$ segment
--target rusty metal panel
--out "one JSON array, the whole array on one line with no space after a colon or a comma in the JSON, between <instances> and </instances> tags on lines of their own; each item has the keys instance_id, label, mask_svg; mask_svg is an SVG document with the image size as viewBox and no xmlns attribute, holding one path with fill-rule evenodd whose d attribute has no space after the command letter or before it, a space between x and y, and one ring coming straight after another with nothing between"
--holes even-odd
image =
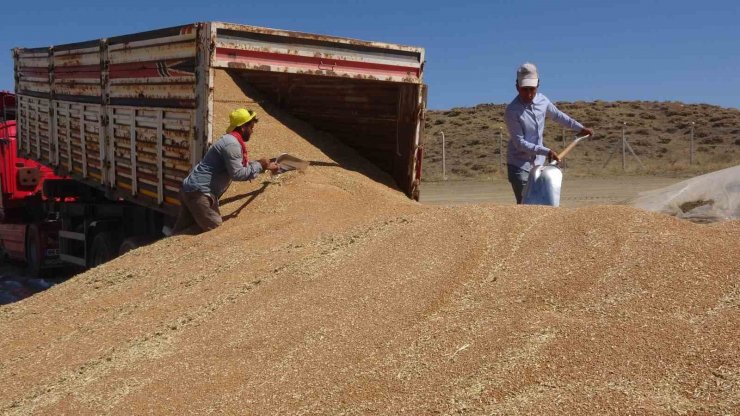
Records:
<instances>
[{"instance_id":1,"label":"rusty metal panel","mask_svg":"<svg viewBox=\"0 0 740 416\"><path fill-rule=\"evenodd\" d=\"M197 94L195 132L195 139L192 144L190 158L193 164L199 162L205 154L208 145L212 142L213 132L214 80L214 71L211 64L216 49L210 47L213 43L216 34L215 29L210 23L200 24L198 30L198 37L196 61L196 77L197 83L196 88Z\"/></svg>"},{"instance_id":2,"label":"rusty metal panel","mask_svg":"<svg viewBox=\"0 0 740 416\"><path fill-rule=\"evenodd\" d=\"M428 85L422 84L418 94L418 105L417 110L418 116L414 146L413 158L410 162L411 172L411 179L412 187L410 191L410 196L419 202L420 197L424 150L425 138L424 129L426 117L428 92Z\"/></svg>"},{"instance_id":3,"label":"rusty metal panel","mask_svg":"<svg viewBox=\"0 0 740 416\"><path fill-rule=\"evenodd\" d=\"M20 117L18 120L20 134L19 139L20 143L19 148L19 152L26 156L48 165L53 165L49 157L52 143L52 128L53 111L50 104L51 100L35 97L30 97L21 95L17 97L20 110Z\"/></svg>"},{"instance_id":4,"label":"rusty metal panel","mask_svg":"<svg viewBox=\"0 0 740 416\"><path fill-rule=\"evenodd\" d=\"M66 173L70 172L71 168L71 119L70 108L71 106L69 102L58 102L52 101L55 116L53 120L54 135L52 133L52 148L50 152L50 159L53 167L60 168Z\"/></svg>"},{"instance_id":5,"label":"rusty metal panel","mask_svg":"<svg viewBox=\"0 0 740 416\"><path fill-rule=\"evenodd\" d=\"M110 104L149 107L196 108L196 83L197 25L188 25L180 27L109 39L107 43Z\"/></svg>"},{"instance_id":6,"label":"rusty metal panel","mask_svg":"<svg viewBox=\"0 0 740 416\"><path fill-rule=\"evenodd\" d=\"M419 84L423 82L422 75L425 52L423 48L376 42L370 42L344 38L223 23L212 23L216 30L214 67L235 68L285 73L306 74L321 76L339 77Z\"/></svg>"},{"instance_id":7,"label":"rusty metal panel","mask_svg":"<svg viewBox=\"0 0 740 416\"><path fill-rule=\"evenodd\" d=\"M402 190L413 198L419 184L416 180L416 160L419 143L420 135L422 109L421 104L421 86L408 84L401 87L399 92L398 117L395 152L393 167L393 175Z\"/></svg>"},{"instance_id":8,"label":"rusty metal panel","mask_svg":"<svg viewBox=\"0 0 740 416\"><path fill-rule=\"evenodd\" d=\"M64 45L53 48L53 83L52 87L55 99L70 101L83 101L99 103L101 94L101 67L100 46L99 42L92 42L92 46L86 44L76 48L72 45Z\"/></svg>"},{"instance_id":9,"label":"rusty metal panel","mask_svg":"<svg viewBox=\"0 0 740 416\"><path fill-rule=\"evenodd\" d=\"M53 101L54 115L53 153L52 164L59 173L100 183L102 164L100 158L100 140L103 132L100 127L101 105L60 101Z\"/></svg>"},{"instance_id":10,"label":"rusty metal panel","mask_svg":"<svg viewBox=\"0 0 740 416\"><path fill-rule=\"evenodd\" d=\"M18 48L13 51L15 61L16 79L16 92L19 94L44 98L49 98L51 93L50 70L51 61L50 56L50 48L22 49Z\"/></svg>"},{"instance_id":11,"label":"rusty metal panel","mask_svg":"<svg viewBox=\"0 0 740 416\"><path fill-rule=\"evenodd\" d=\"M108 110L110 119L111 143L110 153L115 171L111 176L115 181L109 184L113 188L126 191L130 199L134 199L142 203L156 206L167 211L178 205L177 195L182 181L189 172L191 165L190 159L191 151L190 147L194 140L194 129L195 111L190 109L141 108L122 106L110 106Z\"/></svg>"},{"instance_id":12,"label":"rusty metal panel","mask_svg":"<svg viewBox=\"0 0 740 416\"><path fill-rule=\"evenodd\" d=\"M108 112L108 106L110 103L110 98L109 57L108 44L106 40L101 40L100 45L101 49L100 54L101 80L101 97L100 120L99 128L101 133L98 137L98 157L100 161L99 181L102 186L111 183L109 178L111 169L108 149L110 145L107 138L111 136L110 118Z\"/></svg>"}]
</instances>

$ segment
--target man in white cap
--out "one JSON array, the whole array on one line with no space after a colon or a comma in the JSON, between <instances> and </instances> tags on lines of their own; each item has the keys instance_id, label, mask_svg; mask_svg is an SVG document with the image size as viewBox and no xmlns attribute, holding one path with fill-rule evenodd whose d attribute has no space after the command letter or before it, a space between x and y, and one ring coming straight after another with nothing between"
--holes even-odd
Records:
<instances>
[{"instance_id":1,"label":"man in white cap","mask_svg":"<svg viewBox=\"0 0 740 416\"><path fill-rule=\"evenodd\" d=\"M183 181L179 196L181 207L175 226L172 230L173 234L196 234L214 229L222 224L219 206L219 199L229 186L232 180L241 181L251 180L265 170L275 172L280 168L277 164L264 159L249 161L246 144L252 136L255 125L258 121L255 111L241 108L229 113L230 124L225 134L209 148L202 160L198 163Z\"/></svg>"},{"instance_id":2,"label":"man in white cap","mask_svg":"<svg viewBox=\"0 0 740 416\"><path fill-rule=\"evenodd\" d=\"M537 93L540 82L536 66L528 62L518 67L516 86L519 95L507 106L505 113L505 121L510 137L508 144L507 166L508 170L508 179L511 184L518 205L522 200L522 193L528 179L530 169L534 166L543 165L546 159L559 160L559 154L543 145L543 136L546 116L569 129L577 131L579 135L589 135L593 132L561 111L543 94Z\"/></svg>"}]
</instances>

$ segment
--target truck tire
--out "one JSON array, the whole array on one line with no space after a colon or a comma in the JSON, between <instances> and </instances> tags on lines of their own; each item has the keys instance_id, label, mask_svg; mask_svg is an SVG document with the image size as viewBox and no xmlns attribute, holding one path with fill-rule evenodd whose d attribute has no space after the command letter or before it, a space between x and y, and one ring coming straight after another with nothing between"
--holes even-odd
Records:
<instances>
[{"instance_id":1,"label":"truck tire","mask_svg":"<svg viewBox=\"0 0 740 416\"><path fill-rule=\"evenodd\" d=\"M28 226L26 233L26 274L31 277L39 277L41 270L41 264L43 260L43 254L41 248L41 243L40 232L38 226L34 224Z\"/></svg>"},{"instance_id":2,"label":"truck tire","mask_svg":"<svg viewBox=\"0 0 740 416\"><path fill-rule=\"evenodd\" d=\"M119 248L118 254L119 256L137 248L147 245L155 241L155 238L148 236L135 236L124 239Z\"/></svg>"},{"instance_id":3,"label":"truck tire","mask_svg":"<svg viewBox=\"0 0 740 416\"><path fill-rule=\"evenodd\" d=\"M113 237L110 232L102 231L97 233L93 239L91 247L91 253L88 262L90 268L96 267L109 261L116 257L116 245Z\"/></svg>"}]
</instances>

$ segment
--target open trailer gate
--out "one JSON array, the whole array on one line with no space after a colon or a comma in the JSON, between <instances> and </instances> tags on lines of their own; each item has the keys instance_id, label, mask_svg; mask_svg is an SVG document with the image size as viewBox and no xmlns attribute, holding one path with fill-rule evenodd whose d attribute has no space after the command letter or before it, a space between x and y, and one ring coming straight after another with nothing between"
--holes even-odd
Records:
<instances>
[{"instance_id":1,"label":"open trailer gate","mask_svg":"<svg viewBox=\"0 0 740 416\"><path fill-rule=\"evenodd\" d=\"M45 187L51 197L63 200L72 195L77 202L63 204L58 213L63 222L59 231L61 259L83 266L95 264L116 249L144 237L161 236L162 224L177 213L179 202L177 196L182 180L220 134L214 132L214 102L220 101L214 83L215 71L225 71L241 84L248 84L280 109L343 141L393 177L401 190L414 199L419 197L423 120L426 94L423 82L424 52L422 48L216 22L206 22L51 47L14 49L19 154L54 169L56 174L72 179L66 183ZM101 254L94 251L103 246L111 247Z\"/></svg>"},{"instance_id":2,"label":"open trailer gate","mask_svg":"<svg viewBox=\"0 0 740 416\"><path fill-rule=\"evenodd\" d=\"M422 92L423 85L422 74L424 59L424 50L420 48L285 31L222 23L212 23L210 27L211 67L227 69L231 75L253 86L277 106L318 129L329 132L347 144L394 177L400 188L410 196L418 198L418 168L425 96Z\"/></svg>"}]
</instances>

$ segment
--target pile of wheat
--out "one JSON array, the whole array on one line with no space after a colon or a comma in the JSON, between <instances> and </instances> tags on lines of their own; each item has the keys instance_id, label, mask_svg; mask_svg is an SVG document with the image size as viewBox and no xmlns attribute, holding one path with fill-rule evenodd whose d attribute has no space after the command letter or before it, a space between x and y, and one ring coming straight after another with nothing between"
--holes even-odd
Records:
<instances>
[{"instance_id":1,"label":"pile of wheat","mask_svg":"<svg viewBox=\"0 0 740 416\"><path fill-rule=\"evenodd\" d=\"M391 180L337 142L258 100L243 96L261 115L250 149L253 158L287 152L314 162L310 169L233 185L224 199L225 224L205 235L172 237L134 251L31 298L0 309L1 411L5 414L433 414L620 414L639 413L732 414L740 407L740 313L740 223L699 225L627 207L606 206L572 209L484 205L457 207L422 206L387 185ZM233 103L221 102L214 112L222 130ZM218 76L218 83L234 81Z\"/></svg>"}]
</instances>

